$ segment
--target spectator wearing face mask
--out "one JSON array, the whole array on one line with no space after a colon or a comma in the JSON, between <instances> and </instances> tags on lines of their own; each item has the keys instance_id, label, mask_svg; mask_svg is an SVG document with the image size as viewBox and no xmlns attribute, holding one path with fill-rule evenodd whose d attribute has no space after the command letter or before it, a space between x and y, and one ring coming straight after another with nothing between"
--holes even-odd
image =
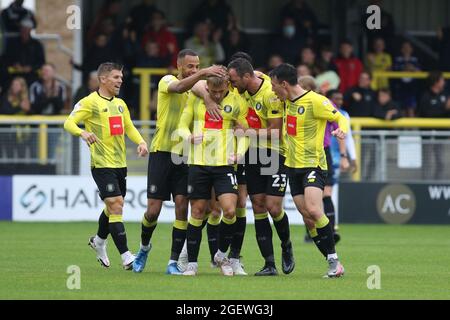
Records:
<instances>
[{"instance_id":1,"label":"spectator wearing face mask","mask_svg":"<svg viewBox=\"0 0 450 320\"><path fill-rule=\"evenodd\" d=\"M281 34L276 35L273 42L274 44L273 49L274 47L273 53L279 54L283 59L287 63L293 64L294 65L297 61L299 53L306 44L305 39L297 31L296 26L295 19L291 17L285 17L282 22Z\"/></svg>"}]
</instances>

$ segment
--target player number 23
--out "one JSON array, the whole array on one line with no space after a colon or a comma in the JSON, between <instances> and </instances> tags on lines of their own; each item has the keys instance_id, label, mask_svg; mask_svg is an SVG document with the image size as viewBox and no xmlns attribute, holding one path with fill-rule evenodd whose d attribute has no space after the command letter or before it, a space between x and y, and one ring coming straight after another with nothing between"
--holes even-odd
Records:
<instances>
[{"instance_id":1,"label":"player number 23","mask_svg":"<svg viewBox=\"0 0 450 320\"><path fill-rule=\"evenodd\" d=\"M272 187L286 187L287 182L286 178L286 174L282 174L278 175L272 175L273 181ZM281 179L281 183L280 185L280 181Z\"/></svg>"}]
</instances>

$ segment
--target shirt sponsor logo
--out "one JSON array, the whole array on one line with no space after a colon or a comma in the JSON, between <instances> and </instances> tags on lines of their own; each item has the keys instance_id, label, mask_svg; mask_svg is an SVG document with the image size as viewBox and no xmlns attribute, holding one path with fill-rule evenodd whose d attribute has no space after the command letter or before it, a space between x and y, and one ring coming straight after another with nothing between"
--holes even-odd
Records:
<instances>
[{"instance_id":1,"label":"shirt sponsor logo","mask_svg":"<svg viewBox=\"0 0 450 320\"><path fill-rule=\"evenodd\" d=\"M209 129L222 129L223 127L223 119L215 119L210 116L208 112L206 112L205 115L205 123L204 128Z\"/></svg>"},{"instance_id":2,"label":"shirt sponsor logo","mask_svg":"<svg viewBox=\"0 0 450 320\"><path fill-rule=\"evenodd\" d=\"M246 118L249 126L251 128L260 129L262 126L261 121L259 117L256 113L254 109L250 108L249 109L248 114Z\"/></svg>"},{"instance_id":3,"label":"shirt sponsor logo","mask_svg":"<svg viewBox=\"0 0 450 320\"><path fill-rule=\"evenodd\" d=\"M120 116L111 116L113 117L109 117L110 133L111 136L122 135L124 134L123 124L122 123L122 117Z\"/></svg>"},{"instance_id":4,"label":"shirt sponsor logo","mask_svg":"<svg viewBox=\"0 0 450 320\"><path fill-rule=\"evenodd\" d=\"M287 131L288 135L296 136L297 130L296 131L297 125L297 118L294 116L288 115L287 118Z\"/></svg>"}]
</instances>

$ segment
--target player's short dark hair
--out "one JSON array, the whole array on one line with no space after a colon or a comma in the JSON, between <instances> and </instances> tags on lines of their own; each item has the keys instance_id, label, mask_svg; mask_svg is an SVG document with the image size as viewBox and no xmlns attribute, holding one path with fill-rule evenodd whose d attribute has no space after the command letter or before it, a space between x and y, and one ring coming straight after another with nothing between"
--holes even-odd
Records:
<instances>
[{"instance_id":1,"label":"player's short dark hair","mask_svg":"<svg viewBox=\"0 0 450 320\"><path fill-rule=\"evenodd\" d=\"M285 81L291 85L297 85L297 71L295 67L290 64L286 63L282 63L282 64L273 69L268 75L272 78L277 78L278 81Z\"/></svg>"},{"instance_id":2,"label":"player's short dark hair","mask_svg":"<svg viewBox=\"0 0 450 320\"><path fill-rule=\"evenodd\" d=\"M113 62L107 62L100 64L100 66L98 68L97 73L99 77L109 73L114 70L122 71L123 69L123 65Z\"/></svg>"},{"instance_id":3,"label":"player's short dark hair","mask_svg":"<svg viewBox=\"0 0 450 320\"><path fill-rule=\"evenodd\" d=\"M236 60L236 59L241 58L247 60L249 63L253 65L253 60L251 56L247 53L242 51L239 51L235 53L230 57L230 62Z\"/></svg>"},{"instance_id":4,"label":"player's short dark hair","mask_svg":"<svg viewBox=\"0 0 450 320\"><path fill-rule=\"evenodd\" d=\"M179 60L185 58L187 56L198 56L198 55L194 50L190 49L182 49L178 54L177 59Z\"/></svg>"},{"instance_id":5,"label":"player's short dark hair","mask_svg":"<svg viewBox=\"0 0 450 320\"><path fill-rule=\"evenodd\" d=\"M247 60L243 58L237 58L229 63L228 66L228 70L233 69L235 69L238 76L242 78L244 75L248 73L248 74L253 75L254 74L254 70L251 63Z\"/></svg>"},{"instance_id":6,"label":"player's short dark hair","mask_svg":"<svg viewBox=\"0 0 450 320\"><path fill-rule=\"evenodd\" d=\"M441 71L431 71L427 79L427 83L429 87L435 86L434 85L438 82L439 82L443 75Z\"/></svg>"}]
</instances>

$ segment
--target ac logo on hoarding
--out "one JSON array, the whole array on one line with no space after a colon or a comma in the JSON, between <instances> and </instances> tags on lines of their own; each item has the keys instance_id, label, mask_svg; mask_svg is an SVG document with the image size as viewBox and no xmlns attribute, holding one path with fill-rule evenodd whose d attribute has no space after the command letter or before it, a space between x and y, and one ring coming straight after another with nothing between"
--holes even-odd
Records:
<instances>
[{"instance_id":1,"label":"ac logo on hoarding","mask_svg":"<svg viewBox=\"0 0 450 320\"><path fill-rule=\"evenodd\" d=\"M415 195L409 187L405 185L388 185L382 189L378 195L377 202L377 211L380 216L386 223L393 224L402 224L406 223L411 219L415 212L416 206L416 202Z\"/></svg>"},{"instance_id":2,"label":"ac logo on hoarding","mask_svg":"<svg viewBox=\"0 0 450 320\"><path fill-rule=\"evenodd\" d=\"M45 203L47 198L45 194L42 190L38 190L37 185L31 185L25 192L22 196L20 200L21 205L26 209L28 209L30 214L33 214L37 212Z\"/></svg>"}]
</instances>

